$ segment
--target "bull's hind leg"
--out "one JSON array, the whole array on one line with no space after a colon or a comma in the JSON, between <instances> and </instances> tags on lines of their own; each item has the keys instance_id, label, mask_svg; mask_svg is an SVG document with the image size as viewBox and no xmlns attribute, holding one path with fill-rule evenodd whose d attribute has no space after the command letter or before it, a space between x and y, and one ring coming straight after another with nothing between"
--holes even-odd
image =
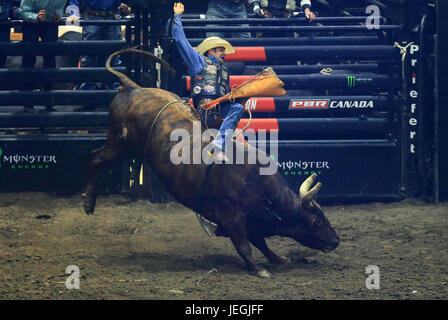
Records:
<instances>
[{"instance_id":1,"label":"bull's hind leg","mask_svg":"<svg viewBox=\"0 0 448 320\"><path fill-rule=\"evenodd\" d=\"M96 194L98 182L102 169L103 169L117 162L124 160L126 152L124 146L109 134L106 145L94 151L93 157L88 166L88 180L85 191L83 194L83 206L86 214L93 214L96 202Z\"/></svg>"}]
</instances>

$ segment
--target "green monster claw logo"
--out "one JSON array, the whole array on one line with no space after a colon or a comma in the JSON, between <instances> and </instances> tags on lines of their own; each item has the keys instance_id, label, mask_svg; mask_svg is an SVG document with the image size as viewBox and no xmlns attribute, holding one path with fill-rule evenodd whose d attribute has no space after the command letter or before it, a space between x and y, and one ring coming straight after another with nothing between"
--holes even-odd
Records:
<instances>
[{"instance_id":1,"label":"green monster claw logo","mask_svg":"<svg viewBox=\"0 0 448 320\"><path fill-rule=\"evenodd\" d=\"M347 83L348 87L352 88L356 86L356 76L347 76Z\"/></svg>"}]
</instances>

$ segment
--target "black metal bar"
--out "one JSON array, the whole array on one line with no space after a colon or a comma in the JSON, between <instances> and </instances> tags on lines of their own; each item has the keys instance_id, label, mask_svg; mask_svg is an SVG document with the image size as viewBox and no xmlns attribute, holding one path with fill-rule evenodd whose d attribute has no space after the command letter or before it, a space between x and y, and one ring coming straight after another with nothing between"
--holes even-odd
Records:
<instances>
[{"instance_id":1,"label":"black metal bar","mask_svg":"<svg viewBox=\"0 0 448 320\"><path fill-rule=\"evenodd\" d=\"M277 120L279 129L279 139L321 139L325 138L338 139L347 139L354 138L358 139L365 138L384 138L386 134L389 124L386 118L304 118L282 118Z\"/></svg>"},{"instance_id":2,"label":"black metal bar","mask_svg":"<svg viewBox=\"0 0 448 320\"><path fill-rule=\"evenodd\" d=\"M245 72L253 73L257 73L270 66L278 75L293 74L303 74L314 73L319 72L325 68L330 68L334 70L348 70L354 72L379 72L381 71L377 63L370 64L334 64L312 65L266 65L250 66L252 65L245 66Z\"/></svg>"},{"instance_id":3,"label":"black metal bar","mask_svg":"<svg viewBox=\"0 0 448 320\"><path fill-rule=\"evenodd\" d=\"M142 21L141 14L142 10L138 5L134 10L135 17L134 20L134 41L133 46L140 46L142 43L141 35L142 25ZM141 77L142 59L140 55L136 56L133 56L134 68L135 71L134 74L133 80L137 83L141 83Z\"/></svg>"},{"instance_id":4,"label":"black metal bar","mask_svg":"<svg viewBox=\"0 0 448 320\"><path fill-rule=\"evenodd\" d=\"M387 119L381 118L367 118L363 119L351 118L310 118L308 119L298 118L292 119L278 119L279 131L279 138L283 139L300 138L309 138L318 139L323 137L342 138L346 138L356 136L357 138L368 137L372 138L384 136L388 124ZM18 113L0 113L0 128L31 127L107 127L109 117L107 112L55 112L51 113L38 113L34 114Z\"/></svg>"},{"instance_id":5,"label":"black metal bar","mask_svg":"<svg viewBox=\"0 0 448 320\"><path fill-rule=\"evenodd\" d=\"M205 14L195 13L186 13L182 14L182 20L191 19L205 19L206 17L206 15ZM252 16L254 16L253 14ZM248 16L249 18L249 15Z\"/></svg>"},{"instance_id":6,"label":"black metal bar","mask_svg":"<svg viewBox=\"0 0 448 320\"><path fill-rule=\"evenodd\" d=\"M13 56L22 56L26 51L34 55L68 55L72 56L77 55L105 55L119 50L126 46L126 41L122 40L93 40L91 41L58 41L53 43L49 42L40 42L36 43L26 42L0 42L0 50L4 55Z\"/></svg>"},{"instance_id":7,"label":"black metal bar","mask_svg":"<svg viewBox=\"0 0 448 320\"><path fill-rule=\"evenodd\" d=\"M64 81L69 82L92 81L108 81L115 80L118 78L105 68L85 68L61 68L39 69L18 69L12 70L4 69L0 69L0 80L5 82L9 81L21 83L25 81L43 81L62 82ZM125 73L127 71L125 67L113 68L120 72Z\"/></svg>"},{"instance_id":8,"label":"black metal bar","mask_svg":"<svg viewBox=\"0 0 448 320\"><path fill-rule=\"evenodd\" d=\"M37 113L33 114L19 113L0 113L0 128L11 128L20 127L24 128L29 127L108 127L108 112L54 112L52 113Z\"/></svg>"},{"instance_id":9,"label":"black metal bar","mask_svg":"<svg viewBox=\"0 0 448 320\"><path fill-rule=\"evenodd\" d=\"M309 75L282 75L278 77L285 83L285 88L290 89L294 88L295 89L319 88L328 89L345 89L349 90L354 89L372 89L379 90L388 88L390 77L386 75L370 74L353 75L351 74L334 74L330 75L314 74Z\"/></svg>"},{"instance_id":10,"label":"black metal bar","mask_svg":"<svg viewBox=\"0 0 448 320\"><path fill-rule=\"evenodd\" d=\"M132 45L132 25L133 24L130 23L126 24L125 35L125 40L127 44L127 47L131 47ZM126 65L127 73L128 74L129 74L130 76L133 63L132 57L126 57L128 58L124 60Z\"/></svg>"},{"instance_id":11,"label":"black metal bar","mask_svg":"<svg viewBox=\"0 0 448 320\"><path fill-rule=\"evenodd\" d=\"M32 91L22 91L14 90L12 91L0 91L0 105L6 106L23 105L30 102L36 105L45 105L51 102L55 105L81 105L87 103L94 105L108 105L119 91L113 90L76 90Z\"/></svg>"},{"instance_id":12,"label":"black metal bar","mask_svg":"<svg viewBox=\"0 0 448 320\"><path fill-rule=\"evenodd\" d=\"M310 24L309 20L304 17L299 17L295 18L274 18L270 19L260 18L253 18L241 19L237 18L221 19L181 19L184 26L190 25L215 24L256 24L263 25L282 24L289 25L292 23L299 23ZM317 23L357 23L366 21L367 17L363 16L351 16L347 17L318 17L312 22Z\"/></svg>"},{"instance_id":13,"label":"black metal bar","mask_svg":"<svg viewBox=\"0 0 448 320\"><path fill-rule=\"evenodd\" d=\"M312 32L316 32L355 31L361 31L372 32L364 26L355 25L357 26L251 26L247 27L239 26L211 26L207 27L207 32L251 32L274 31L282 32L283 31L289 31L304 32L308 31ZM380 31L390 31L399 30L403 27L400 25L380 25ZM183 28L185 32L204 32L205 30L203 26L187 26Z\"/></svg>"},{"instance_id":14,"label":"black metal bar","mask_svg":"<svg viewBox=\"0 0 448 320\"><path fill-rule=\"evenodd\" d=\"M389 81L392 81L388 75L370 74L366 73L364 74L359 74L355 75L351 74L336 74L324 75L320 74L298 75L279 75L280 80L282 80L285 88L289 90L294 89L313 89L317 88L328 89L343 89L347 90L360 89L368 89L381 90L389 87ZM185 76L183 82L186 83L186 78ZM231 77L231 84L232 82L232 75Z\"/></svg>"},{"instance_id":15,"label":"black metal bar","mask_svg":"<svg viewBox=\"0 0 448 320\"><path fill-rule=\"evenodd\" d=\"M430 63L425 63L425 59L432 54L427 48L425 41L425 34L428 22L428 17L426 13L422 18L419 27L419 45L420 47L418 59L420 60L418 71L418 86L417 86L419 94L418 101L418 106L416 116L418 120L417 125L417 138L416 144L417 152L418 176L413 177L419 179L416 181L422 182L421 189L421 194L428 196L427 192L429 181L428 177L430 177L433 165L428 163L428 158L433 147L431 142L430 146L427 142L431 141L431 134L428 135L427 128L428 124L426 122L428 118L424 116L428 109L427 105L429 100L424 89L424 79L425 81L424 71L430 68L429 67Z\"/></svg>"},{"instance_id":16,"label":"black metal bar","mask_svg":"<svg viewBox=\"0 0 448 320\"><path fill-rule=\"evenodd\" d=\"M308 37L286 38L272 38L268 37L252 38L226 38L226 41L230 42L234 46L260 46L299 45L359 45L363 44L370 45L374 45L379 44L379 38L376 36L334 36L332 37ZM187 40L193 47L198 45L205 39L201 38L191 38Z\"/></svg>"},{"instance_id":17,"label":"black metal bar","mask_svg":"<svg viewBox=\"0 0 448 320\"><path fill-rule=\"evenodd\" d=\"M448 20L445 13L448 12L448 2L444 0L437 0L437 8L436 12L437 26L437 34L435 38L435 73L434 77L435 85L435 102L436 106L435 111L434 136L435 138L434 155L434 192L436 201L448 201L448 169L446 165L448 162L448 142L446 138L448 135L448 110L446 107L448 103L448 77L446 76L448 72Z\"/></svg>"},{"instance_id":18,"label":"black metal bar","mask_svg":"<svg viewBox=\"0 0 448 320\"><path fill-rule=\"evenodd\" d=\"M206 15L205 14L195 13L184 13L182 16L183 20L194 19L206 19ZM247 17L250 18L256 18L255 14L248 14ZM358 15L354 17L357 17L364 18L364 20L369 16L366 16ZM359 13L364 14L364 10L360 10L363 11ZM292 19L294 19L293 17Z\"/></svg>"},{"instance_id":19,"label":"black metal bar","mask_svg":"<svg viewBox=\"0 0 448 320\"><path fill-rule=\"evenodd\" d=\"M357 101L357 106L362 107L363 105L367 108L378 111L379 110L385 110L390 107L389 97L385 95L354 95L350 96L344 95L346 96L297 96L267 97L252 97L246 106L248 108L253 112L257 112L259 107L258 102L254 104L249 103L251 100L266 99L272 99L272 101L264 101L259 104L263 104L262 108L262 112L290 113L306 111L305 108L294 107L294 103L298 100L319 101L326 100L330 101L327 109L332 109L341 108L337 105L342 105L342 108L354 110L355 106L352 102ZM184 101L190 99L190 97L183 97ZM360 101L364 101L369 102L366 104L361 104ZM347 103L352 106L348 107ZM307 108L310 110L313 108Z\"/></svg>"},{"instance_id":20,"label":"black metal bar","mask_svg":"<svg viewBox=\"0 0 448 320\"><path fill-rule=\"evenodd\" d=\"M97 25L101 26L108 25L124 25L133 21L128 19L110 20L85 20L81 19L79 20L78 21L80 26L91 25ZM0 26L4 26L7 25L11 27L20 26L22 25L24 21L22 20L12 20L8 21L0 21ZM65 26L66 24L66 18L63 18L61 22L60 21L59 26Z\"/></svg>"},{"instance_id":21,"label":"black metal bar","mask_svg":"<svg viewBox=\"0 0 448 320\"><path fill-rule=\"evenodd\" d=\"M365 95L356 95L351 96L293 96L271 97L251 97L247 102L245 106L245 110L251 110L253 118L261 118L257 115L261 114L264 117L289 117L291 116L298 117L305 116L303 117L313 116L348 115L353 116L362 114L375 113L389 111L394 108L387 95L363 96ZM184 97L183 100L189 100L191 97Z\"/></svg>"},{"instance_id":22,"label":"black metal bar","mask_svg":"<svg viewBox=\"0 0 448 320\"><path fill-rule=\"evenodd\" d=\"M156 44L154 43L149 43L149 38L150 40L149 33L149 19L148 14L149 14L147 9L142 9L142 21L141 19L142 27L142 43L144 46L155 47Z\"/></svg>"},{"instance_id":23,"label":"black metal bar","mask_svg":"<svg viewBox=\"0 0 448 320\"><path fill-rule=\"evenodd\" d=\"M352 46L327 46L323 47L309 46L265 47L266 57L268 60L273 59L292 59L296 58L301 60L304 59L330 59L334 60L345 59L354 59L358 60L371 59L383 60L388 59L395 58L400 55L398 50L392 46L378 45L354 45Z\"/></svg>"},{"instance_id":24,"label":"black metal bar","mask_svg":"<svg viewBox=\"0 0 448 320\"><path fill-rule=\"evenodd\" d=\"M91 25L105 26L108 25L124 25L133 20L120 19L118 20L86 20L80 19L79 22L80 26ZM62 24L63 25L65 25L64 20Z\"/></svg>"}]
</instances>

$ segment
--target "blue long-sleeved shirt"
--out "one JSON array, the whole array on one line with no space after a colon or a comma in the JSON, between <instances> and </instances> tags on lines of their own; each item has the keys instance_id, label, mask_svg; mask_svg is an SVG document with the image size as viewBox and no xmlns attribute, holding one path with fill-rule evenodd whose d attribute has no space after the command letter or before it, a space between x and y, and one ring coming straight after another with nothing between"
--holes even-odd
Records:
<instances>
[{"instance_id":1,"label":"blue long-sleeved shirt","mask_svg":"<svg viewBox=\"0 0 448 320\"><path fill-rule=\"evenodd\" d=\"M192 48L185 35L182 25L182 16L179 14L175 14L173 20L173 25L172 23L171 33L175 41L177 49L178 49L183 60L187 67L187 71L190 76L193 76L197 74L203 69L205 65L205 61L204 56ZM217 59L213 56L209 56L209 58L214 59L214 62L218 63Z\"/></svg>"},{"instance_id":2,"label":"blue long-sleeved shirt","mask_svg":"<svg viewBox=\"0 0 448 320\"><path fill-rule=\"evenodd\" d=\"M108 11L117 10L120 5L122 2L122 0L85 0L82 2L90 8L90 9L98 11ZM79 8L80 8L80 0L70 0L68 5L73 5Z\"/></svg>"}]
</instances>

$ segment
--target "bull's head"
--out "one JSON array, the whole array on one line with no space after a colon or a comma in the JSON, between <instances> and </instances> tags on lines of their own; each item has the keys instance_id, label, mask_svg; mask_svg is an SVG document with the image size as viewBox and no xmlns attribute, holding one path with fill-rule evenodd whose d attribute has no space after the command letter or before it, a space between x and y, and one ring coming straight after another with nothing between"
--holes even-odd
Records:
<instances>
[{"instance_id":1,"label":"bull's head","mask_svg":"<svg viewBox=\"0 0 448 320\"><path fill-rule=\"evenodd\" d=\"M322 185L319 181L312 189L311 187L315 182L317 175L313 174L303 182L299 190L299 197L300 201L299 216L300 222L296 224L290 232L290 236L300 243L313 249L321 250L324 252L329 252L335 249L339 243L339 239L335 231L325 216L319 204L314 199L316 196Z\"/></svg>"}]
</instances>

